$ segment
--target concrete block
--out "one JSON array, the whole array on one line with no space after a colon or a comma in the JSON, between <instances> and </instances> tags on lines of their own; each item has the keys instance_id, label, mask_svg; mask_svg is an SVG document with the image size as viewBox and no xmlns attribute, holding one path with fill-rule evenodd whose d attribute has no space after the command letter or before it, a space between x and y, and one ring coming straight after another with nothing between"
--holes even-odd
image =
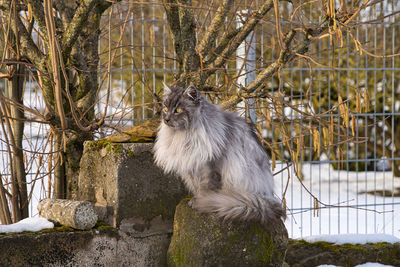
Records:
<instances>
[{"instance_id":1,"label":"concrete block","mask_svg":"<svg viewBox=\"0 0 400 267\"><path fill-rule=\"evenodd\" d=\"M175 217L173 234L167 255L168 266L197 266L201 267L212 266L259 266L265 267L288 266L284 260L288 242L288 236L287 231L283 223L280 219L271 221L267 224L263 225L257 222L224 221L211 214L200 214L188 206L188 199L184 199L177 207Z\"/></svg>"},{"instance_id":2,"label":"concrete block","mask_svg":"<svg viewBox=\"0 0 400 267\"><path fill-rule=\"evenodd\" d=\"M77 200L87 200L93 202L100 219L115 227L120 227L122 221L135 220L134 228L149 228L153 219L160 216L163 221L170 223L171 227L176 205L187 194L183 184L179 178L172 175L167 175L153 163L152 143L111 143L106 140L85 142L84 153L81 160L80 167L81 168L76 195Z\"/></svg>"}]
</instances>

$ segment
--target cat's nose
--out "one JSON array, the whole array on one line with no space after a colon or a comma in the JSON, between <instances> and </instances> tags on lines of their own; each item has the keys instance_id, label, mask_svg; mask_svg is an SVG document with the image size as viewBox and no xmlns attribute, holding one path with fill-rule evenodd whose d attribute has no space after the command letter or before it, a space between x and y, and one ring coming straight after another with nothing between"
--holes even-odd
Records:
<instances>
[{"instance_id":1,"label":"cat's nose","mask_svg":"<svg viewBox=\"0 0 400 267\"><path fill-rule=\"evenodd\" d=\"M166 118L164 119L167 124L170 120L169 118L168 118Z\"/></svg>"}]
</instances>

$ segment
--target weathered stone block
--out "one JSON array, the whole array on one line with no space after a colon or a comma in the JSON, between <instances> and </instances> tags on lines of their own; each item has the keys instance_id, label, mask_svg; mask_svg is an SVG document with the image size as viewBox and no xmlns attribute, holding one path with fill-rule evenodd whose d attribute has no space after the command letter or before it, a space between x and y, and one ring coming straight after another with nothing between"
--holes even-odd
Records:
<instances>
[{"instance_id":1,"label":"weathered stone block","mask_svg":"<svg viewBox=\"0 0 400 267\"><path fill-rule=\"evenodd\" d=\"M187 193L180 179L171 175L165 175L162 170L153 164L152 143L112 143L103 140L86 142L84 146L84 153L81 160L81 168L76 196L78 200L88 200L94 203L99 217L114 227L119 227L122 221L131 219L136 222L132 227L146 228L155 217L160 216L163 220L172 222L176 205Z\"/></svg>"},{"instance_id":2,"label":"weathered stone block","mask_svg":"<svg viewBox=\"0 0 400 267\"><path fill-rule=\"evenodd\" d=\"M64 227L48 230L44 230L37 233L5 234L0 234L0 266L51 266L55 267L62 266L102 266L106 267L111 266L166 266L166 253L169 243L169 238L165 234L153 233L145 237L141 236L130 235L122 231L118 231L109 227L101 226L92 230L80 231L76 231Z\"/></svg>"},{"instance_id":3,"label":"weathered stone block","mask_svg":"<svg viewBox=\"0 0 400 267\"><path fill-rule=\"evenodd\" d=\"M177 207L175 215L173 236L167 254L169 266L275 266L288 266L284 261L288 240L286 228L281 220L277 220L265 226L255 222L224 222L220 219L208 214L201 214L195 211L188 206L188 199L184 199Z\"/></svg>"}]
</instances>

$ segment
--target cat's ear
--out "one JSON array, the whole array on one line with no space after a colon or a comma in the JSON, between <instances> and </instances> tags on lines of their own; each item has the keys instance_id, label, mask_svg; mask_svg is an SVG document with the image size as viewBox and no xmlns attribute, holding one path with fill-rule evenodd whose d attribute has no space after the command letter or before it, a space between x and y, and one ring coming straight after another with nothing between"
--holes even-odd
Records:
<instances>
[{"instance_id":1,"label":"cat's ear","mask_svg":"<svg viewBox=\"0 0 400 267\"><path fill-rule=\"evenodd\" d=\"M168 85L163 82L164 89L163 94L165 96L171 93L172 92L172 88L168 86Z\"/></svg>"},{"instance_id":2,"label":"cat's ear","mask_svg":"<svg viewBox=\"0 0 400 267\"><path fill-rule=\"evenodd\" d=\"M200 93L196 88L195 86L191 85L187 88L186 87L184 94L185 94L194 102L198 102L200 98Z\"/></svg>"}]
</instances>

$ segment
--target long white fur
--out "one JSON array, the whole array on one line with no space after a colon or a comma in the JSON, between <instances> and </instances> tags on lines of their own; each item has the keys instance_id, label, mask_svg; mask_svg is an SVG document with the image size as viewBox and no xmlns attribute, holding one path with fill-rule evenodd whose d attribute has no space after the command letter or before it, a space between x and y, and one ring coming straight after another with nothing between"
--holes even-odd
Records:
<instances>
[{"instance_id":1,"label":"long white fur","mask_svg":"<svg viewBox=\"0 0 400 267\"><path fill-rule=\"evenodd\" d=\"M154 148L155 163L167 172L177 173L183 180L188 188L194 195L193 207L202 212L212 212L225 219L257 220L264 221L281 216L281 204L273 195L274 184L268 156L251 133L251 129L240 117L229 115L233 120L227 120L226 115L219 107L206 101L203 95L200 108L195 112L190 129L176 130L161 122ZM222 162L221 173L222 188L218 192L202 190L201 185L203 181L204 170L209 162L217 159ZM232 121L235 125L229 125Z\"/></svg>"}]
</instances>

